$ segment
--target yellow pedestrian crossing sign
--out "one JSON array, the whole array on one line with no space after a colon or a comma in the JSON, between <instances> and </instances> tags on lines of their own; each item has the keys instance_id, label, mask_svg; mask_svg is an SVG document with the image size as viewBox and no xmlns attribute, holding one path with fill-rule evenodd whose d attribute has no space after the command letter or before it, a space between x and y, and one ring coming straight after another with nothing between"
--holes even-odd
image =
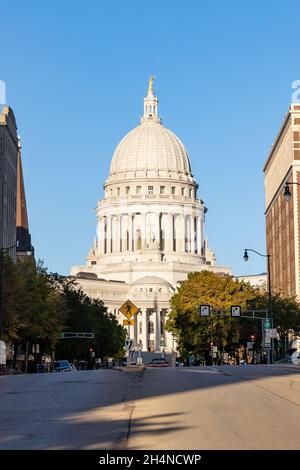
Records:
<instances>
[{"instance_id":1,"label":"yellow pedestrian crossing sign","mask_svg":"<svg viewBox=\"0 0 300 470\"><path fill-rule=\"evenodd\" d=\"M119 310L129 321L131 318L131 317L138 313L139 309L134 303L129 300L127 300L119 309Z\"/></svg>"},{"instance_id":2,"label":"yellow pedestrian crossing sign","mask_svg":"<svg viewBox=\"0 0 300 470\"><path fill-rule=\"evenodd\" d=\"M128 320L123 320L123 326L130 326L128 325L134 326L135 321L132 319Z\"/></svg>"}]
</instances>

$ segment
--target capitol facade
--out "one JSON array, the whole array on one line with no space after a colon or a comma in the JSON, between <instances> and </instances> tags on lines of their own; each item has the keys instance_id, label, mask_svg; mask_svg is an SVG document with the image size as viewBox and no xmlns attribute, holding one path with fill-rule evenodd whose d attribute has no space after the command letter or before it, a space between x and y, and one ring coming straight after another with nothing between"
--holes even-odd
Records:
<instances>
[{"instance_id":1,"label":"capitol facade","mask_svg":"<svg viewBox=\"0 0 300 470\"><path fill-rule=\"evenodd\" d=\"M158 113L158 100L153 91L153 81L152 76L149 81L148 93L144 100L144 112L139 125L127 134L118 144L112 158L109 175L104 185L104 198L99 201L96 209L97 221L97 236L91 249L88 254L86 266L72 266L71 274L90 297L101 299L110 311L116 315L121 324L125 318L119 311L120 306L129 299L140 309L134 318L134 325L129 327L130 338L145 351L170 353L176 349L176 340L164 329L170 308L169 302L181 281L185 280L190 272L209 270L231 274L227 267L217 267L215 255L208 247L207 240L204 236L204 224L206 208L202 199L197 197L198 185L193 176L187 150L177 136L163 125Z\"/></svg>"}]
</instances>

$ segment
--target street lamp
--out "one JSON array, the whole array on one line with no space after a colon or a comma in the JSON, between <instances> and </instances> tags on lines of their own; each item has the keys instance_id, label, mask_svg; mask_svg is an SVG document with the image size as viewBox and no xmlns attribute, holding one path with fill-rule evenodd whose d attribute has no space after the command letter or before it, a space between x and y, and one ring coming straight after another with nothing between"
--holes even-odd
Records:
<instances>
[{"instance_id":1,"label":"street lamp","mask_svg":"<svg viewBox=\"0 0 300 470\"><path fill-rule=\"evenodd\" d=\"M271 284L270 263L270 259L271 255L269 253L265 254L262 254L252 249L246 248L244 251L244 260L247 262L249 258L248 251L249 251L253 252L262 257L268 258L267 259L267 264L268 284L268 292L269 314L271 319L271 323L273 323L272 300L272 291ZM271 350L272 348L271 357L271 362L273 362L273 342L271 339Z\"/></svg>"},{"instance_id":2,"label":"street lamp","mask_svg":"<svg viewBox=\"0 0 300 470\"><path fill-rule=\"evenodd\" d=\"M0 249L0 339L1 341L2 333L2 326L3 308L2 304L3 302L3 258L4 252L8 251L14 248L19 246L19 241L17 241L16 244L13 245L9 247L3 248Z\"/></svg>"},{"instance_id":3,"label":"street lamp","mask_svg":"<svg viewBox=\"0 0 300 470\"><path fill-rule=\"evenodd\" d=\"M292 196L292 194L290 190L290 185L294 184L300 186L300 183L294 182L286 182L285 185L283 193L283 196L288 203Z\"/></svg>"}]
</instances>

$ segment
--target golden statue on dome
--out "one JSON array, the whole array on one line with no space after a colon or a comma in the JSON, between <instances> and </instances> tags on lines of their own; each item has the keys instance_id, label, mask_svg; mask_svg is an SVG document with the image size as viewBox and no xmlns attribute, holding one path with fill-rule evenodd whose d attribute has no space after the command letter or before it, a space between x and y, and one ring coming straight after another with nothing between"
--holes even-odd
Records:
<instances>
[{"instance_id":1,"label":"golden statue on dome","mask_svg":"<svg viewBox=\"0 0 300 470\"><path fill-rule=\"evenodd\" d=\"M154 94L153 89L153 81L155 77L152 74L149 79L148 93L148 97L149 96Z\"/></svg>"}]
</instances>

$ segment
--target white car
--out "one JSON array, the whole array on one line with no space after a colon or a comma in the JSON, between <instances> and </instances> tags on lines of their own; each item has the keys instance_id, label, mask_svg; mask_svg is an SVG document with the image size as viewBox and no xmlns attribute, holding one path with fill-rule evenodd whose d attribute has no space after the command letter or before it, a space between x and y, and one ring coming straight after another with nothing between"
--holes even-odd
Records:
<instances>
[{"instance_id":1,"label":"white car","mask_svg":"<svg viewBox=\"0 0 300 470\"><path fill-rule=\"evenodd\" d=\"M300 351L296 351L292 354L291 359L292 364L297 365L299 365L300 363Z\"/></svg>"}]
</instances>

